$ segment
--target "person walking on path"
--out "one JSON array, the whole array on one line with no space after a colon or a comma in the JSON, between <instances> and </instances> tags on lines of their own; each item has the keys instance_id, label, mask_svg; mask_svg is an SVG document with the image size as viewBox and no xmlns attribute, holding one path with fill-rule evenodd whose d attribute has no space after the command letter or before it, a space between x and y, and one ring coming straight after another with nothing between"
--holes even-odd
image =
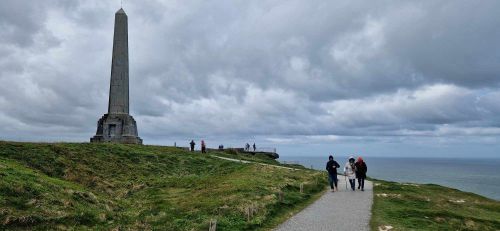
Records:
<instances>
[{"instance_id":1,"label":"person walking on path","mask_svg":"<svg viewBox=\"0 0 500 231\"><path fill-rule=\"evenodd\" d=\"M338 192L338 185L337 170L340 166L334 159L332 155L330 155L329 158L329 160L326 165L326 169L328 172L329 179L328 177L330 187L332 192L333 192L337 191L335 190L336 188Z\"/></svg>"},{"instance_id":2,"label":"person walking on path","mask_svg":"<svg viewBox=\"0 0 500 231\"><path fill-rule=\"evenodd\" d=\"M344 172L345 176L349 179L350 186L353 191L355 191L355 181L356 177L355 172L355 161L354 157L350 156L348 160L346 164L345 163Z\"/></svg>"},{"instance_id":3,"label":"person walking on path","mask_svg":"<svg viewBox=\"0 0 500 231\"><path fill-rule=\"evenodd\" d=\"M357 161L355 164L356 173L356 177L358 180L358 189L361 189L361 191L364 191L364 184L366 177L367 170L367 166L362 157L358 157Z\"/></svg>"},{"instance_id":4,"label":"person walking on path","mask_svg":"<svg viewBox=\"0 0 500 231\"><path fill-rule=\"evenodd\" d=\"M195 147L195 143L194 140L191 140L190 144L190 148L191 152L193 152Z\"/></svg>"},{"instance_id":5,"label":"person walking on path","mask_svg":"<svg viewBox=\"0 0 500 231\"><path fill-rule=\"evenodd\" d=\"M253 146L253 150L255 153L256 149L256 144L254 142Z\"/></svg>"},{"instance_id":6,"label":"person walking on path","mask_svg":"<svg viewBox=\"0 0 500 231\"><path fill-rule=\"evenodd\" d=\"M201 151L202 153L206 153L206 148L205 141L203 140L201 140Z\"/></svg>"}]
</instances>

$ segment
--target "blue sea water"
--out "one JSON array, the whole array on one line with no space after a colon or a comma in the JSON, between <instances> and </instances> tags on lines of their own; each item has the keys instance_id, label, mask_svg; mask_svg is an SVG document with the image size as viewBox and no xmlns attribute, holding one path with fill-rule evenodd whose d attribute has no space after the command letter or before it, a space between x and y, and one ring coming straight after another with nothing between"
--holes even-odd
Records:
<instances>
[{"instance_id":1,"label":"blue sea water","mask_svg":"<svg viewBox=\"0 0 500 231\"><path fill-rule=\"evenodd\" d=\"M485 196L496 200L500 200L500 159L470 159L448 158L405 158L383 157L364 157L368 167L368 176L378 179L399 182L424 183L430 183L437 184ZM286 162L291 162L301 164L307 167L312 167L319 170L324 170L327 159L327 157L287 156L282 155L279 161ZM340 157L335 159L343 167L348 157Z\"/></svg>"}]
</instances>

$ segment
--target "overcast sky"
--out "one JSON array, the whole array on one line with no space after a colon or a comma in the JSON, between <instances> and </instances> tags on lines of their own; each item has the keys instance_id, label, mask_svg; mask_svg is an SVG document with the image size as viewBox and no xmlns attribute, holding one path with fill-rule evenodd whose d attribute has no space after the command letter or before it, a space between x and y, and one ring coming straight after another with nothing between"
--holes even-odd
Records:
<instances>
[{"instance_id":1,"label":"overcast sky","mask_svg":"<svg viewBox=\"0 0 500 231\"><path fill-rule=\"evenodd\" d=\"M281 155L347 155L500 157L500 0L386 1L283 0L256 1L240 0L127 0L123 5L129 19L130 91L131 114L137 121L139 134L146 144L186 145L189 140L205 139L209 145L241 146L246 142L257 142L258 146L277 147ZM95 134L97 120L107 111L113 32L114 14L120 7L120 0L0 0L0 139L23 141L72 141L85 142Z\"/></svg>"}]
</instances>

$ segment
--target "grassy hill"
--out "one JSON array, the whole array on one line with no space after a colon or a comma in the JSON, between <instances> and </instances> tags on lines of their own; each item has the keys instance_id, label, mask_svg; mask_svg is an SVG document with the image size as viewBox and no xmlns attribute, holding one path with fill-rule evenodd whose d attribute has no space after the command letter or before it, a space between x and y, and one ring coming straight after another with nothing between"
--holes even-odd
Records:
<instances>
[{"instance_id":1,"label":"grassy hill","mask_svg":"<svg viewBox=\"0 0 500 231\"><path fill-rule=\"evenodd\" d=\"M372 209L372 213L371 226L372 230L482 230L500 230L500 202L471 193L464 192L454 189L432 184L407 184L374 180L374 203Z\"/></svg>"},{"instance_id":2,"label":"grassy hill","mask_svg":"<svg viewBox=\"0 0 500 231\"><path fill-rule=\"evenodd\" d=\"M219 159L211 156L188 152L180 149L168 147L109 144L75 144L71 143L51 144L0 142L0 229L19 230L27 228L37 230L56 229L143 230L159 229L164 230L207 230L211 219L217 219L217 230L233 230L266 229L286 218L290 212L302 208L322 191L325 185L324 173L308 170L293 170L256 164L243 164ZM300 194L299 187L300 183L304 183L304 192ZM278 195L283 192L284 198L281 202ZM277 163L266 159L269 164Z\"/></svg>"}]
</instances>

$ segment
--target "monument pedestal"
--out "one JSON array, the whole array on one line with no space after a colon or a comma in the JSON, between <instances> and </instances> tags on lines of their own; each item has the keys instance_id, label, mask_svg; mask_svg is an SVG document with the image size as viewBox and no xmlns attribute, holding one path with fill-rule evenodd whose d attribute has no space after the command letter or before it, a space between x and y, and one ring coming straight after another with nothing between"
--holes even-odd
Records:
<instances>
[{"instance_id":1,"label":"monument pedestal","mask_svg":"<svg viewBox=\"0 0 500 231\"><path fill-rule=\"evenodd\" d=\"M98 123L96 135L89 140L92 142L111 142L115 143L136 144L142 144L142 139L138 135L136 122L133 117L128 114L105 114L99 119Z\"/></svg>"}]
</instances>

